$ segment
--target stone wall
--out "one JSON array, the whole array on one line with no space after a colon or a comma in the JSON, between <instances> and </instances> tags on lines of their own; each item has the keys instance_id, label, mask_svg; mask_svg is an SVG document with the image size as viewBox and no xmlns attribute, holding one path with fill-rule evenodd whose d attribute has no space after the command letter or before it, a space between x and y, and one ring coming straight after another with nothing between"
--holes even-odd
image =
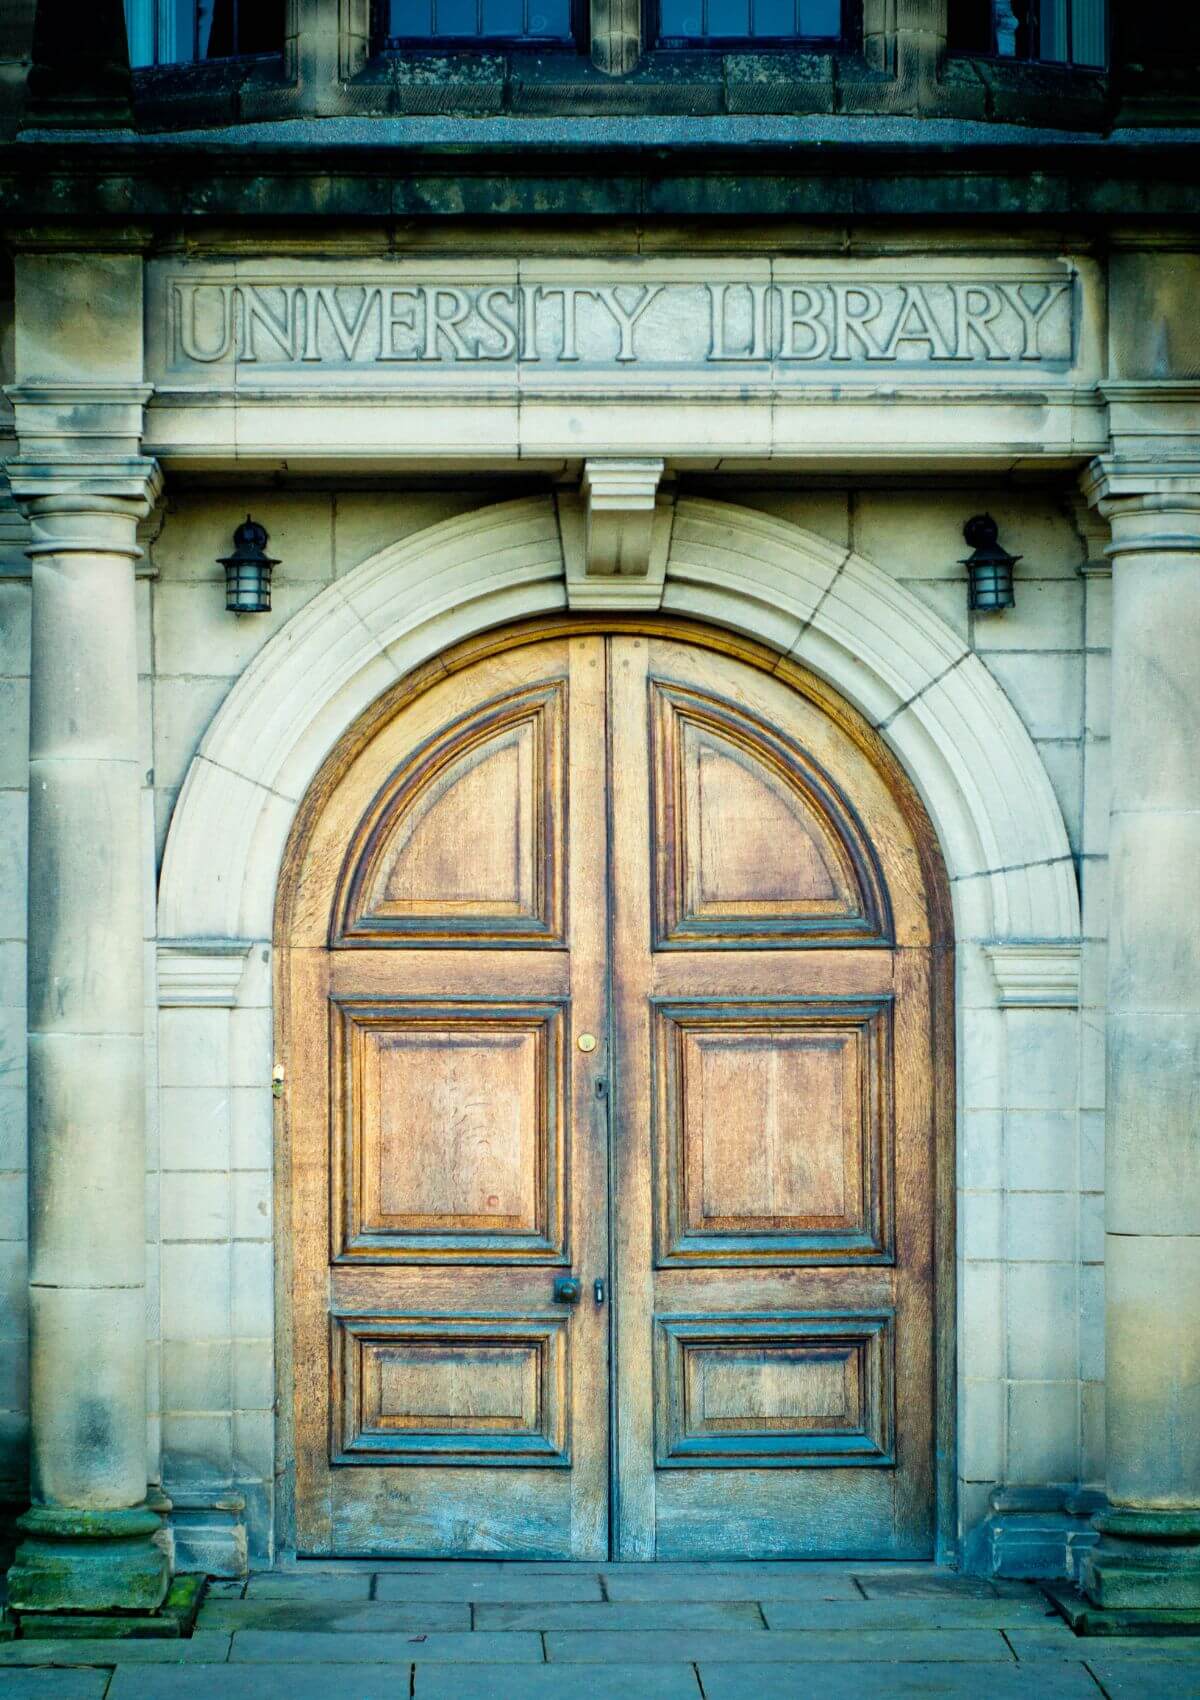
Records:
<instances>
[{"instance_id":1,"label":"stone wall","mask_svg":"<svg viewBox=\"0 0 1200 1700\"><path fill-rule=\"evenodd\" d=\"M1103 1009L1107 807L1108 577L1086 568L1100 548L1070 496L1037 490L909 485L901 488L792 494L780 487L711 490L852 547L900 580L968 641L1005 691L1034 738L1061 805L1083 886L1082 1009L999 1010L984 953L962 953L959 1022L981 1040L959 1082L959 1300L971 1323L959 1340L961 1528L978 1524L1000 1484L1097 1482L1102 1474L1103 1287L1102 1283ZM258 1560L269 1552L274 1440L271 1123L258 1060L270 1047L270 963L257 948L245 965L237 1008L161 1009L157 1023L149 1146L150 1297L151 1457L177 1507L181 1560L218 1566L238 1561L241 1506ZM266 640L323 587L391 542L511 492L465 482L461 488L407 493L174 490L145 530L150 576L139 583L147 781L146 851L160 855L178 790L200 738L233 683ZM24 1318L23 867L28 585L0 578L0 994L5 1002L0 1227L4 1240L0 1390L16 1389L16 1410L3 1420L0 1474L19 1475ZM280 558L270 615L239 619L226 613L217 559L248 507L270 532L270 552ZM967 614L962 521L985 508L997 517L1005 546L1019 554L1016 607L1000 617ZM148 956L153 956L153 914L147 903Z\"/></svg>"}]
</instances>

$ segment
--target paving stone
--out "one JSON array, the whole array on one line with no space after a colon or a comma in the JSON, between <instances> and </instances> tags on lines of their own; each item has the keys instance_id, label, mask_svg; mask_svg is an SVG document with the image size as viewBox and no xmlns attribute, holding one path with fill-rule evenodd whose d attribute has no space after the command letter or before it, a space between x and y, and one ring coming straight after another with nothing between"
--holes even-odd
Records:
<instances>
[{"instance_id":1,"label":"paving stone","mask_svg":"<svg viewBox=\"0 0 1200 1700\"><path fill-rule=\"evenodd\" d=\"M521 1667L519 1684L515 1684L511 1667L422 1666L419 1662L415 1668L415 1700L580 1700L583 1695L588 1700L703 1700L694 1668L689 1664L614 1665L605 1667L561 1665Z\"/></svg>"},{"instance_id":2,"label":"paving stone","mask_svg":"<svg viewBox=\"0 0 1200 1700\"><path fill-rule=\"evenodd\" d=\"M534 1633L439 1633L408 1635L355 1633L335 1634L250 1630L234 1634L230 1661L261 1663L400 1663L419 1659L425 1662L451 1661L493 1664L543 1662L542 1638Z\"/></svg>"},{"instance_id":3,"label":"paving stone","mask_svg":"<svg viewBox=\"0 0 1200 1700\"><path fill-rule=\"evenodd\" d=\"M849 1573L812 1574L807 1571L754 1566L733 1573L692 1567L666 1571L645 1570L605 1572L605 1586L611 1601L716 1601L786 1599L821 1600L860 1600L862 1596Z\"/></svg>"},{"instance_id":4,"label":"paving stone","mask_svg":"<svg viewBox=\"0 0 1200 1700\"><path fill-rule=\"evenodd\" d=\"M476 1630L549 1630L553 1629L630 1631L703 1629L754 1630L762 1632L765 1627L759 1605L749 1602L720 1602L688 1603L666 1602L558 1604L481 1604L474 1606Z\"/></svg>"},{"instance_id":5,"label":"paving stone","mask_svg":"<svg viewBox=\"0 0 1200 1700\"><path fill-rule=\"evenodd\" d=\"M111 1666L125 1664L222 1663L228 1658L231 1637L223 1634L209 1634L185 1639L138 1640L97 1639L25 1640L0 1644L0 1666L43 1665L70 1666Z\"/></svg>"},{"instance_id":6,"label":"paving stone","mask_svg":"<svg viewBox=\"0 0 1200 1700\"><path fill-rule=\"evenodd\" d=\"M1010 1600L960 1598L948 1595L942 1598L877 1598L854 1601L767 1601L761 1606L769 1627L774 1630L935 1630L961 1628L1053 1627L1057 1616L1044 1597Z\"/></svg>"},{"instance_id":7,"label":"paving stone","mask_svg":"<svg viewBox=\"0 0 1200 1700\"><path fill-rule=\"evenodd\" d=\"M1041 1629L1017 1629L1007 1632L1007 1637L1018 1659L1023 1662L1050 1660L1124 1662L1131 1659L1151 1661L1200 1661L1200 1642L1194 1637L1155 1636L1108 1638L1077 1636L1064 1622Z\"/></svg>"},{"instance_id":8,"label":"paving stone","mask_svg":"<svg viewBox=\"0 0 1200 1700\"><path fill-rule=\"evenodd\" d=\"M218 1689L210 1670L180 1668L152 1670L123 1668L116 1672L106 1700L407 1700L411 1682L411 1665L378 1666L324 1664L310 1667L228 1666L221 1670Z\"/></svg>"},{"instance_id":9,"label":"paving stone","mask_svg":"<svg viewBox=\"0 0 1200 1700\"><path fill-rule=\"evenodd\" d=\"M370 1601L322 1602L316 1600L260 1599L241 1601L219 1600L203 1605L197 1623L198 1630L235 1631L249 1629L291 1630L317 1632L357 1632L468 1631L472 1628L471 1607L464 1603L378 1604ZM489 1627L506 1627L498 1623Z\"/></svg>"},{"instance_id":10,"label":"paving stone","mask_svg":"<svg viewBox=\"0 0 1200 1700\"><path fill-rule=\"evenodd\" d=\"M4 1700L102 1700L109 1681L109 1671L102 1669L62 1670L64 1669L42 1669L8 1670L0 1680L0 1693Z\"/></svg>"},{"instance_id":11,"label":"paving stone","mask_svg":"<svg viewBox=\"0 0 1200 1700\"><path fill-rule=\"evenodd\" d=\"M960 1598L995 1599L998 1593L996 1585L988 1579L980 1577L966 1577L955 1574L931 1572L869 1572L857 1571L858 1581L868 1598L943 1598L949 1596ZM1024 1593L1031 1597L1038 1591L1030 1588L1017 1591L1017 1597Z\"/></svg>"},{"instance_id":12,"label":"paving stone","mask_svg":"<svg viewBox=\"0 0 1200 1700\"><path fill-rule=\"evenodd\" d=\"M700 1664L699 1673L705 1700L763 1700L767 1693L771 1700L923 1700L933 1696L943 1700L1089 1700L1102 1699L1083 1666L1047 1666L1031 1672L1013 1665L930 1663L845 1663L816 1671L811 1663L772 1666L767 1690L762 1667L745 1669L725 1664Z\"/></svg>"},{"instance_id":13,"label":"paving stone","mask_svg":"<svg viewBox=\"0 0 1200 1700\"><path fill-rule=\"evenodd\" d=\"M544 1638L550 1662L604 1663L615 1662L743 1662L750 1663L897 1660L922 1661L1012 1661L1009 1649L1001 1633L982 1630L951 1630L939 1632L796 1632L736 1633L697 1630L687 1631L604 1632L549 1631Z\"/></svg>"},{"instance_id":14,"label":"paving stone","mask_svg":"<svg viewBox=\"0 0 1200 1700\"><path fill-rule=\"evenodd\" d=\"M308 1598L325 1601L366 1600L370 1597L371 1573L364 1572L353 1574L318 1574L264 1573L251 1576L246 1591L246 1599L277 1598L299 1600Z\"/></svg>"},{"instance_id":15,"label":"paving stone","mask_svg":"<svg viewBox=\"0 0 1200 1700\"><path fill-rule=\"evenodd\" d=\"M425 1574L379 1574L375 1599L382 1602L458 1602L525 1603L602 1601L603 1595L597 1571L593 1569L577 1575L559 1573L541 1576L510 1571L496 1567L470 1576L447 1575L444 1571ZM451 1573L458 1567L447 1566Z\"/></svg>"},{"instance_id":16,"label":"paving stone","mask_svg":"<svg viewBox=\"0 0 1200 1700\"><path fill-rule=\"evenodd\" d=\"M1158 1662L1142 1659L1131 1665L1127 1662L1090 1656L1086 1663L1110 1700L1200 1700L1200 1657L1192 1660L1172 1659Z\"/></svg>"}]
</instances>

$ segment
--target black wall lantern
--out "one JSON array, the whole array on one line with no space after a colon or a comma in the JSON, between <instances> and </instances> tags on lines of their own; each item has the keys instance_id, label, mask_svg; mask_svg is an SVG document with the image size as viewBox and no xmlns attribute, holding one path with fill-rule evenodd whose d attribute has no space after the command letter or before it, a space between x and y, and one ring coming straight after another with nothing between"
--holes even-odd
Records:
<instances>
[{"instance_id":1,"label":"black wall lantern","mask_svg":"<svg viewBox=\"0 0 1200 1700\"><path fill-rule=\"evenodd\" d=\"M266 612L271 608L271 571L280 562L264 553L269 538L266 529L248 515L245 522L235 530L233 552L218 562L226 569L226 610L239 614Z\"/></svg>"},{"instance_id":2,"label":"black wall lantern","mask_svg":"<svg viewBox=\"0 0 1200 1700\"><path fill-rule=\"evenodd\" d=\"M998 542L998 527L991 515L985 514L972 517L963 528L964 539L974 552L961 563L967 567L969 586L969 609L980 612L996 612L1014 605L1013 566L1023 557L1010 555Z\"/></svg>"}]
</instances>

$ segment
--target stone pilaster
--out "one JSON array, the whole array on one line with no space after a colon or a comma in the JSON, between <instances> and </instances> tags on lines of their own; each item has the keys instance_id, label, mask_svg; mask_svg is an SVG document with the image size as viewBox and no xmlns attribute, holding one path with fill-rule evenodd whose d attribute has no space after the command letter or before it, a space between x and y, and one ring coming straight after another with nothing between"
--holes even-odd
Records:
<instances>
[{"instance_id":1,"label":"stone pilaster","mask_svg":"<svg viewBox=\"0 0 1200 1700\"><path fill-rule=\"evenodd\" d=\"M146 388L141 382L141 255L39 252L17 254L17 384L11 391L20 452L7 468L12 489L30 524L32 571L28 1020L30 1166L31 1510L19 1521L24 1537L9 1575L9 1602L19 1612L153 1610L167 1589L166 1555L155 1540L161 1518L148 1507L145 1338L144 1105L140 787L134 575L137 525L158 494L159 469L139 453Z\"/></svg>"},{"instance_id":2,"label":"stone pilaster","mask_svg":"<svg viewBox=\"0 0 1200 1700\"><path fill-rule=\"evenodd\" d=\"M1093 1606L1128 1614L1183 1612L1200 1616L1200 1112L1200 921L1195 900L1200 869L1200 464L1176 459L1130 466L1116 459L1093 466L1087 491L1112 524L1113 632L1111 923L1108 983L1106 1173L1107 1508L1095 1520L1103 1538L1083 1566L1083 1585Z\"/></svg>"}]
</instances>

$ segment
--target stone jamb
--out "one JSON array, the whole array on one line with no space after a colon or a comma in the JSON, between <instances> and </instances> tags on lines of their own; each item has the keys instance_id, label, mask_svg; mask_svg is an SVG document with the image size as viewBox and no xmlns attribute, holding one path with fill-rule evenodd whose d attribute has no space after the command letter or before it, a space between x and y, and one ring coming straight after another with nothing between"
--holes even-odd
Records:
<instances>
[{"instance_id":1,"label":"stone jamb","mask_svg":"<svg viewBox=\"0 0 1200 1700\"><path fill-rule=\"evenodd\" d=\"M864 558L786 522L720 502L683 498L675 506L660 607L750 635L826 678L881 730L915 783L939 833L953 892L958 963L960 1136L967 1111L980 1110L1000 1128L1006 1089L1002 1001L984 946L1058 952L1058 974L1080 934L1077 889L1061 813L1032 741L1003 693L965 643L900 584ZM253 941L252 958L270 951L278 867L300 802L329 750L375 699L407 673L470 634L566 606L564 534L553 499L536 497L502 503L437 525L384 550L318 595L259 653L218 712L191 765L168 838L159 895L160 951L179 941ZM963 1421L971 1386L960 1386L960 1503L966 1519L996 1482L972 1461ZM251 1049L242 1046L239 1080L269 1101L273 1060L269 1026L258 1025ZM1071 1018L1070 1010L1033 1006L1014 1011L1030 1031ZM242 990L232 1016L257 1015L262 990ZM958 1337L968 1337L977 1320L962 1301ZM957 1249L961 1261L975 1250L967 1237ZM251 1536L262 1551L269 1531Z\"/></svg>"}]
</instances>

